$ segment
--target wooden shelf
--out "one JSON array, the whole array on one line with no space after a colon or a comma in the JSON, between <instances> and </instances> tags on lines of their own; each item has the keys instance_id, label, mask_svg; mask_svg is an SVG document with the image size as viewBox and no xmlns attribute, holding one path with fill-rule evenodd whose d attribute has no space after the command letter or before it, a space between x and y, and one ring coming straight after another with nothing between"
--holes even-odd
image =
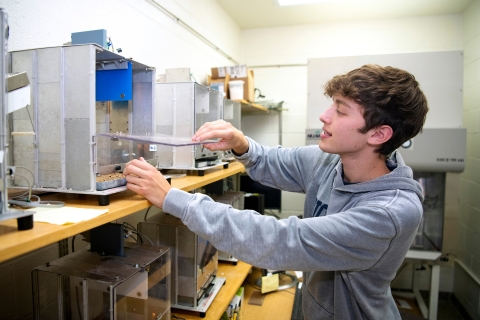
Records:
<instances>
[{"instance_id":1,"label":"wooden shelf","mask_svg":"<svg viewBox=\"0 0 480 320\"><path fill-rule=\"evenodd\" d=\"M259 104L251 103L245 100L236 100L236 101L241 103L241 108L242 114L255 113L260 113L258 112L264 113L268 113L269 111L269 109Z\"/></svg>"},{"instance_id":2,"label":"wooden shelf","mask_svg":"<svg viewBox=\"0 0 480 320\"><path fill-rule=\"evenodd\" d=\"M13 219L0 222L0 262L6 261L32 251L91 229L104 224L124 217L147 208L152 205L148 200L130 191L125 191L110 195L110 205L103 207L98 206L98 197L94 195L75 194L65 193L54 193L46 195L42 195L42 200L52 200L63 201L68 206L91 209L108 208L108 212L93 219L74 224L64 225L56 225L44 223L34 223L33 229L22 231L17 231L17 220ZM243 165L237 162L232 162L227 169L220 167L207 170L204 176L186 176L182 178L172 179L172 186L185 191L189 191L222 179L235 174L240 173L245 171Z\"/></svg>"}]
</instances>

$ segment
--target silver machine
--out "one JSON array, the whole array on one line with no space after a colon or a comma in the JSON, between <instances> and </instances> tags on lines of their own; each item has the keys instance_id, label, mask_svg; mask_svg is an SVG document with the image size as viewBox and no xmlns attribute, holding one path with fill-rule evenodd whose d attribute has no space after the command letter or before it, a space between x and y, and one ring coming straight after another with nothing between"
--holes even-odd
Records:
<instances>
[{"instance_id":1,"label":"silver machine","mask_svg":"<svg viewBox=\"0 0 480 320\"><path fill-rule=\"evenodd\" d=\"M171 250L172 260L171 267L172 279L171 292L172 308L194 311L199 312L201 317L204 317L210 305L224 283L226 279L222 277L217 277L218 263L218 253L216 248L212 246L209 242L192 232L177 218L163 212L151 217L144 222L140 222L137 227L139 233L145 235L152 240L155 245L168 246Z\"/></svg>"},{"instance_id":2,"label":"silver machine","mask_svg":"<svg viewBox=\"0 0 480 320\"><path fill-rule=\"evenodd\" d=\"M153 106L155 77L156 72L154 68L121 56L94 44L52 47L10 52L8 56L8 68L10 73L26 72L32 85L31 102L28 107L14 112L10 119L11 145L13 150L9 160L10 165L24 167L33 172L33 190L53 192L78 193L98 195L100 206L109 204L108 195L126 190L124 177L115 175L121 172L127 161L142 156L152 164L156 164L156 153L148 148L142 143L131 141L123 143L109 137L100 138L97 134L111 134L115 133L144 135L154 132L154 110ZM15 178L13 187L27 187L27 182ZM114 175L109 179L104 179L104 175Z\"/></svg>"},{"instance_id":3,"label":"silver machine","mask_svg":"<svg viewBox=\"0 0 480 320\"><path fill-rule=\"evenodd\" d=\"M7 73L6 54L8 38L8 15L0 8L0 88L0 107L1 111L0 134L1 135L0 142L0 221L13 219L17 219L17 226L20 231L33 228L33 212L22 210L13 209L9 207L8 200L8 190L9 180L14 177L14 169L8 166L7 162L9 154L9 136L7 122L7 116L9 111L7 90L14 94L15 90L25 86L25 84L18 85L13 88L9 83L10 78ZM20 76L21 79L25 77Z\"/></svg>"},{"instance_id":4,"label":"silver machine","mask_svg":"<svg viewBox=\"0 0 480 320\"><path fill-rule=\"evenodd\" d=\"M32 272L32 282L35 319L64 319L81 320L96 319L171 320L170 274L171 270L170 248L166 247L133 244L126 247L124 256L104 256L84 249L37 267Z\"/></svg>"},{"instance_id":5,"label":"silver machine","mask_svg":"<svg viewBox=\"0 0 480 320\"><path fill-rule=\"evenodd\" d=\"M218 91L193 82L175 82L171 83L157 83L155 87L155 107L156 111L155 124L155 133L182 139L190 139L199 128L206 122L222 119L224 102L223 93ZM222 165L227 169L228 163L221 162L221 151L216 151L212 152L201 145L193 145L189 147L164 146L159 146L158 155L158 169L167 169L196 170L201 177L204 173L204 170L217 166Z\"/></svg>"},{"instance_id":6,"label":"silver machine","mask_svg":"<svg viewBox=\"0 0 480 320\"><path fill-rule=\"evenodd\" d=\"M465 169L466 151L466 129L462 128L451 128L449 129L425 129L416 137L406 142L399 150L406 164L412 168L414 172L414 179L418 181L423 187L425 199L423 203L424 215L416 238L411 249L442 252L445 199L445 190L446 172L453 172L460 173Z\"/></svg>"}]
</instances>

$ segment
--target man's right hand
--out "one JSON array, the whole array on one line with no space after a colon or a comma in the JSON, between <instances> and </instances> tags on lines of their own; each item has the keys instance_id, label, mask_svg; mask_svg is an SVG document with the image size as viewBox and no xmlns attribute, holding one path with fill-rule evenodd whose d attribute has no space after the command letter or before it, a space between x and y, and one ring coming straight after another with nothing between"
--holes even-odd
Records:
<instances>
[{"instance_id":1,"label":"man's right hand","mask_svg":"<svg viewBox=\"0 0 480 320\"><path fill-rule=\"evenodd\" d=\"M240 130L237 129L228 122L222 120L218 120L213 122L208 122L200 127L192 138L193 141L199 142L210 139L221 139L219 142L204 144L204 147L212 151L221 150L233 150L234 154L240 155L245 153L249 150L249 145L248 141Z\"/></svg>"}]
</instances>

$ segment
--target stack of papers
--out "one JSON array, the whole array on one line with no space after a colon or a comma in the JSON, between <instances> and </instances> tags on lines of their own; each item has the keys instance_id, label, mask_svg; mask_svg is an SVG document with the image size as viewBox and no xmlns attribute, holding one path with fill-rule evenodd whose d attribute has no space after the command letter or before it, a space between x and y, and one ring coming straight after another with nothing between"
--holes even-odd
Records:
<instances>
[{"instance_id":1,"label":"stack of papers","mask_svg":"<svg viewBox=\"0 0 480 320\"><path fill-rule=\"evenodd\" d=\"M47 208L43 207L35 208L30 208L27 210L35 212L33 216L35 222L42 222L59 225L72 224L91 219L106 213L108 212L108 208L102 209L88 209L73 207L64 206L60 208Z\"/></svg>"}]
</instances>

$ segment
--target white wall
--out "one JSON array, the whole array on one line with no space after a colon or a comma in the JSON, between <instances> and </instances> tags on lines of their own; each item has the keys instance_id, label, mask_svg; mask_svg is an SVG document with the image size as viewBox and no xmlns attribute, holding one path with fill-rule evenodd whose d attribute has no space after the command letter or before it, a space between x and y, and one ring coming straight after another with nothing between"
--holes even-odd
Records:
<instances>
[{"instance_id":1,"label":"white wall","mask_svg":"<svg viewBox=\"0 0 480 320\"><path fill-rule=\"evenodd\" d=\"M442 16L388 20L356 21L340 23L329 23L288 27L247 30L243 31L241 37L241 61L250 66L261 66L303 64L306 66L255 68L255 87L260 88L266 99L273 99L277 101L285 101L283 107L289 110L283 113L283 133L282 144L286 147L304 145L305 141L304 135L307 122L307 60L311 58L417 52L456 50L462 50L462 15ZM274 123L278 123L278 117L266 115L256 119L250 119L257 116L251 116L243 119L242 128L245 133L255 139L275 145L279 142L272 139L278 134L269 129L275 130ZM304 195L282 192L282 205L287 214L300 214L303 210ZM248 125L246 121L252 121L253 125Z\"/></svg>"},{"instance_id":2,"label":"white wall","mask_svg":"<svg viewBox=\"0 0 480 320\"><path fill-rule=\"evenodd\" d=\"M44 0L40 1L30 0L0 0L0 4L9 15L10 37L8 51L61 45L71 40L71 33L75 32L100 29L106 29L113 42L114 48L122 48L124 57L132 57L137 61L157 68L157 74L164 73L166 68L189 67L198 82L204 82L212 66L234 64L208 46L158 9L152 0L104 0L100 1L88 0L77 1L69 0ZM240 29L218 4L215 0L196 1L192 0L155 0L171 12L219 47L237 61L240 54Z\"/></svg>"},{"instance_id":3,"label":"white wall","mask_svg":"<svg viewBox=\"0 0 480 320\"><path fill-rule=\"evenodd\" d=\"M458 250L457 259L455 266L454 293L473 319L480 319L480 251L478 245L480 241L480 113L480 1L476 0L464 13L464 30L463 34L464 54L464 108L463 113L464 125L467 129L467 153L466 170L461 174L459 183L460 205L460 215L458 219L457 246Z\"/></svg>"}]
</instances>

